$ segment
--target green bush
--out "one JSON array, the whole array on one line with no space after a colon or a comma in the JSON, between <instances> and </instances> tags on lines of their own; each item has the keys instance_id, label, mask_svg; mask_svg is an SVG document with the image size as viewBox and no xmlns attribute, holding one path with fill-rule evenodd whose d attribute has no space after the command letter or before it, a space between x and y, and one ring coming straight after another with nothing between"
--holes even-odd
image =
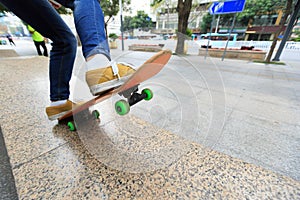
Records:
<instances>
[{"instance_id":1,"label":"green bush","mask_svg":"<svg viewBox=\"0 0 300 200\"><path fill-rule=\"evenodd\" d=\"M292 41L294 41L299 42L300 40L300 31L295 31L297 32L293 32L297 35L297 38L293 38Z\"/></svg>"},{"instance_id":2,"label":"green bush","mask_svg":"<svg viewBox=\"0 0 300 200\"><path fill-rule=\"evenodd\" d=\"M115 41L118 37L118 35L114 33L110 33L112 34L109 34L109 38L113 41Z\"/></svg>"},{"instance_id":3,"label":"green bush","mask_svg":"<svg viewBox=\"0 0 300 200\"><path fill-rule=\"evenodd\" d=\"M190 39L193 33L191 29L187 29L186 32L186 34Z\"/></svg>"}]
</instances>

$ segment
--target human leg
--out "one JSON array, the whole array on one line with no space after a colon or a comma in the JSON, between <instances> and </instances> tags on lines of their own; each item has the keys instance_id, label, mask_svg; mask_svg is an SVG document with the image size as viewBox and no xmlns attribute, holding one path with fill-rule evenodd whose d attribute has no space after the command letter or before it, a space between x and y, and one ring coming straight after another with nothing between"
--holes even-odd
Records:
<instances>
[{"instance_id":1,"label":"human leg","mask_svg":"<svg viewBox=\"0 0 300 200\"><path fill-rule=\"evenodd\" d=\"M12 47L12 45L16 46L13 40L11 39L9 39L10 44Z\"/></svg>"},{"instance_id":2,"label":"human leg","mask_svg":"<svg viewBox=\"0 0 300 200\"><path fill-rule=\"evenodd\" d=\"M97 54L102 54L106 56L110 61L110 52L108 42L106 36L104 17L102 9L99 0L57 0L55 1L64 6L73 10L75 26L78 34L82 43L83 54L86 60L90 57Z\"/></svg>"},{"instance_id":3,"label":"human leg","mask_svg":"<svg viewBox=\"0 0 300 200\"><path fill-rule=\"evenodd\" d=\"M42 40L41 45L42 47L44 51L43 50L43 55L46 57L48 57L48 51L44 40L43 42Z\"/></svg>"},{"instance_id":4,"label":"human leg","mask_svg":"<svg viewBox=\"0 0 300 200\"><path fill-rule=\"evenodd\" d=\"M67 100L69 97L70 92L69 89L69 83L72 73L73 66L76 54L77 42L75 37L72 32L57 13L57 12L50 4L47 0L24 0L20 1L16 0L0 0L1 4L2 3L23 20L29 24L44 36L51 39L53 41L52 45L52 49L50 55L49 73L50 79L50 101Z\"/></svg>"},{"instance_id":5,"label":"human leg","mask_svg":"<svg viewBox=\"0 0 300 200\"><path fill-rule=\"evenodd\" d=\"M68 99L69 95L69 81L71 77L74 62L75 58L77 45L76 38L68 27L47 0L24 0L20 1L14 0L0 0L3 4L7 6L9 9L26 22L30 24L39 32L43 35L49 38L53 41L52 45L52 49L50 55L50 98L52 101L64 99Z\"/></svg>"},{"instance_id":6,"label":"human leg","mask_svg":"<svg viewBox=\"0 0 300 200\"><path fill-rule=\"evenodd\" d=\"M97 54L102 54L106 56L110 61L110 52L106 36L104 18L103 12L101 8L100 4L98 0L74 0L74 18L76 29L78 33L83 46L83 54L86 59L91 56Z\"/></svg>"},{"instance_id":7,"label":"human leg","mask_svg":"<svg viewBox=\"0 0 300 200\"><path fill-rule=\"evenodd\" d=\"M118 79L126 80L130 74L134 72L133 68L127 64L115 64L115 67L110 67L111 63L109 62L111 59L110 55L110 51L106 35L103 12L100 4L98 0L57 0L57 2L74 10L74 18L76 29L81 41L82 45L83 54L87 62L87 68L86 79L87 83L90 87L91 93L95 95L113 87L116 87L123 83Z\"/></svg>"},{"instance_id":8,"label":"human leg","mask_svg":"<svg viewBox=\"0 0 300 200\"><path fill-rule=\"evenodd\" d=\"M110 88L119 86L123 82L119 81L119 78L125 79L123 78L132 73L135 71L128 65L124 65L116 64L114 68L109 65L111 65L109 61L111 60L109 47L106 35L103 11L102 12L101 6L98 0L74 0L74 18L76 29L79 35L80 39L82 43L83 50L83 54L87 62L87 67L86 80L90 88L91 93L95 95ZM88 10L90 12L85 12Z\"/></svg>"},{"instance_id":9,"label":"human leg","mask_svg":"<svg viewBox=\"0 0 300 200\"><path fill-rule=\"evenodd\" d=\"M40 42L38 42L34 41L34 42L38 55L41 56L43 55L40 48Z\"/></svg>"}]
</instances>

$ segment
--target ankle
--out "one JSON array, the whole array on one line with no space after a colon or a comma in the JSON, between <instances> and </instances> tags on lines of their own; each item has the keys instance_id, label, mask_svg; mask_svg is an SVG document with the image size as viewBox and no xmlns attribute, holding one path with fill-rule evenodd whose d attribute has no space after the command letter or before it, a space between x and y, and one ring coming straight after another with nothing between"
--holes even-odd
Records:
<instances>
[{"instance_id":1,"label":"ankle","mask_svg":"<svg viewBox=\"0 0 300 200\"><path fill-rule=\"evenodd\" d=\"M67 101L68 100L60 100L56 101L51 101L51 102L50 106L57 106L65 104Z\"/></svg>"},{"instance_id":2,"label":"ankle","mask_svg":"<svg viewBox=\"0 0 300 200\"><path fill-rule=\"evenodd\" d=\"M105 55L101 54L97 54L92 56L91 56L86 59L87 61L87 71L93 70L101 68L104 68L110 65L110 61L109 60Z\"/></svg>"}]
</instances>

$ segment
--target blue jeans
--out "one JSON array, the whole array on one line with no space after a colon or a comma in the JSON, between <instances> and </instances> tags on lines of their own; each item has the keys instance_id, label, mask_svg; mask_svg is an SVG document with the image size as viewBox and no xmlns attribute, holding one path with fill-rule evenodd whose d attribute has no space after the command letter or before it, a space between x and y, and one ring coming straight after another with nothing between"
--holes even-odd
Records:
<instances>
[{"instance_id":1,"label":"blue jeans","mask_svg":"<svg viewBox=\"0 0 300 200\"><path fill-rule=\"evenodd\" d=\"M30 25L44 36L52 40L52 48L50 52L49 74L50 80L50 100L53 101L68 99L70 94L69 83L71 77L76 54L77 46L76 38L72 32L57 13L57 12L47 0L0 0L3 4L13 12L20 18ZM83 55L86 58L95 54L104 54L110 61L110 53L105 31L104 18L102 10L98 1L96 0L60 0L62 1L56 0L61 4L72 9L73 9L76 29L82 43Z\"/></svg>"}]
</instances>

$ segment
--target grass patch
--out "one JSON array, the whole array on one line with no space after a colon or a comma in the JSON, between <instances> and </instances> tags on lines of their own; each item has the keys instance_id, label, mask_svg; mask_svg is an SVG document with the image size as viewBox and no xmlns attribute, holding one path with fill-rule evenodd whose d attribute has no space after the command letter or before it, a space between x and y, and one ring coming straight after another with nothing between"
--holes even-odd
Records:
<instances>
[{"instance_id":1,"label":"grass patch","mask_svg":"<svg viewBox=\"0 0 300 200\"><path fill-rule=\"evenodd\" d=\"M263 60L255 60L252 62L259 63L268 64L283 65L287 65L283 62L273 61L267 62Z\"/></svg>"}]
</instances>

